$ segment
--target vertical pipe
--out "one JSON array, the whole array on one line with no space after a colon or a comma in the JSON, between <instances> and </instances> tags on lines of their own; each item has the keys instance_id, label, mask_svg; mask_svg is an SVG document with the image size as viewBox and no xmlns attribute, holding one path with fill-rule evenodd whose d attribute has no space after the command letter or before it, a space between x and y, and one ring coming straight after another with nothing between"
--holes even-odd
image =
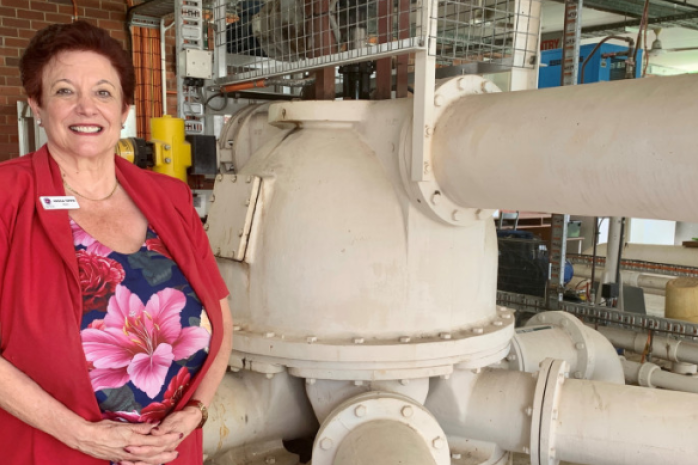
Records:
<instances>
[{"instance_id":1,"label":"vertical pipe","mask_svg":"<svg viewBox=\"0 0 698 465\"><path fill-rule=\"evenodd\" d=\"M168 30L173 27L175 23L171 22L169 26L165 26L163 18L160 23L160 37L161 69L162 91L162 115L167 114L167 75L166 56L167 58L166 49L166 35Z\"/></svg>"},{"instance_id":2,"label":"vertical pipe","mask_svg":"<svg viewBox=\"0 0 698 465\"><path fill-rule=\"evenodd\" d=\"M604 274L600 285L607 283L615 283L617 274L619 269L619 251L621 246L622 236L621 238L622 223L623 217L609 217L609 227L606 263ZM595 300L597 305L600 301L601 297L601 286Z\"/></svg>"}]
</instances>

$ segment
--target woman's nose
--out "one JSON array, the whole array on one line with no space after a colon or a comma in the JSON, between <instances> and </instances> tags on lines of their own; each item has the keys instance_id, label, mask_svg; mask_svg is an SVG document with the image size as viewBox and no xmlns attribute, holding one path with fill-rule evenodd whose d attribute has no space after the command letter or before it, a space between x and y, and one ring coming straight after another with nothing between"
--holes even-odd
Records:
<instances>
[{"instance_id":1,"label":"woman's nose","mask_svg":"<svg viewBox=\"0 0 698 465\"><path fill-rule=\"evenodd\" d=\"M77 109L80 114L90 115L96 113L96 108L95 103L89 94L85 93L82 93L78 95Z\"/></svg>"}]
</instances>

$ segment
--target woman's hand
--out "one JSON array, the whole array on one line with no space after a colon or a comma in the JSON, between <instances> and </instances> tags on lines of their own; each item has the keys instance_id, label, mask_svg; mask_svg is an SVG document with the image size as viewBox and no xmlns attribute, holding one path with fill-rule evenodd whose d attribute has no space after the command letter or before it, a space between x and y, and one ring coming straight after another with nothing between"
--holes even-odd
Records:
<instances>
[{"instance_id":1,"label":"woman's hand","mask_svg":"<svg viewBox=\"0 0 698 465\"><path fill-rule=\"evenodd\" d=\"M104 420L96 423L88 423L85 429L78 434L74 448L90 456L119 463L129 462L147 465L159 465L174 460L178 454L175 450L181 439L179 434L173 433L155 435L151 434L156 424L133 424Z\"/></svg>"},{"instance_id":2,"label":"woman's hand","mask_svg":"<svg viewBox=\"0 0 698 465\"><path fill-rule=\"evenodd\" d=\"M177 439L175 448L193 431L195 430L201 421L202 417L201 411L194 407L185 407L182 411L174 412L168 415L158 426L151 429L150 434L155 437L166 437L174 435ZM149 465L151 462L146 462L134 460L122 460L119 465ZM128 447L133 454L141 453L148 453L149 447ZM162 460L159 464L164 464L172 461L177 457L176 455L166 460Z\"/></svg>"}]
</instances>

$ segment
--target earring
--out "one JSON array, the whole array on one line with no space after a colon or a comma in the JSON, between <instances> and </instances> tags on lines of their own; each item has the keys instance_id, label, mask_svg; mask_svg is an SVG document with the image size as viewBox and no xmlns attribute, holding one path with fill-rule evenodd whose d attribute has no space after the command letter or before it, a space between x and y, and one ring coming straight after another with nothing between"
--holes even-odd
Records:
<instances>
[{"instance_id":1,"label":"earring","mask_svg":"<svg viewBox=\"0 0 698 465\"><path fill-rule=\"evenodd\" d=\"M126 123L122 124L122 129L125 129L125 124Z\"/></svg>"},{"instance_id":2,"label":"earring","mask_svg":"<svg viewBox=\"0 0 698 465\"><path fill-rule=\"evenodd\" d=\"M37 119L37 125L40 127L42 127L42 121L41 119Z\"/></svg>"}]
</instances>

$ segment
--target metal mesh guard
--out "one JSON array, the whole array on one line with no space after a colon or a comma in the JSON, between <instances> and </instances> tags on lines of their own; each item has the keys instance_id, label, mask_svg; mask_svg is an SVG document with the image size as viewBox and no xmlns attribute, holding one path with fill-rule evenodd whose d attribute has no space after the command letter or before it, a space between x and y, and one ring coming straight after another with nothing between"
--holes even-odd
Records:
<instances>
[{"instance_id":1,"label":"metal mesh guard","mask_svg":"<svg viewBox=\"0 0 698 465\"><path fill-rule=\"evenodd\" d=\"M537 55L540 0L232 0L211 0L204 6L214 10L216 48L225 50L227 76L220 80L230 83L297 73L332 65L339 65L424 50L437 57L437 64L442 67L477 62L488 62L517 67L533 67ZM428 15L426 1L433 1Z\"/></svg>"}]
</instances>

